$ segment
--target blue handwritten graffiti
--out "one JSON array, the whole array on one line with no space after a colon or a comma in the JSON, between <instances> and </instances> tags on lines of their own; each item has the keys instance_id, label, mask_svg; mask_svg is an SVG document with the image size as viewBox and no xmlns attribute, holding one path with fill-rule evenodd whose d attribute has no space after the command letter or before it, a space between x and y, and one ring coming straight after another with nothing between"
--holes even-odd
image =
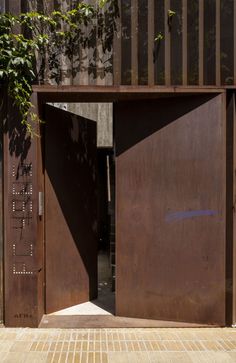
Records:
<instances>
[{"instance_id":1,"label":"blue handwritten graffiti","mask_svg":"<svg viewBox=\"0 0 236 363\"><path fill-rule=\"evenodd\" d=\"M188 211L181 211L170 213L167 214L165 219L167 222L171 222L180 220L187 219L194 217L207 216L214 216L218 214L217 211L211 210L190 210Z\"/></svg>"}]
</instances>

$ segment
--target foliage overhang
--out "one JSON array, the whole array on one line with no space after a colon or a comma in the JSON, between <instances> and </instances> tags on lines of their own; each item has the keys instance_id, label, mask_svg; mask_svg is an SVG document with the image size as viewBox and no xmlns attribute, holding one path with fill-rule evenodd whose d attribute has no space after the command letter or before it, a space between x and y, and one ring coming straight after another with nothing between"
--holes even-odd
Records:
<instances>
[{"instance_id":1,"label":"foliage overhang","mask_svg":"<svg viewBox=\"0 0 236 363\"><path fill-rule=\"evenodd\" d=\"M29 133L33 133L32 121L39 121L37 115L32 111L33 106L30 100L32 93L32 86L36 83L40 84L44 82L45 78L52 80L56 84L60 83L61 73L61 61L63 56L69 62L71 71L73 77L79 69L81 60L81 49L92 49L91 67L96 68L96 62L98 57L96 44L99 40L105 54L111 52L114 34L116 31L116 20L119 15L118 7L116 0L101 0L94 5L82 3L77 3L72 10L66 11L60 11L56 10L49 14L32 11L26 13L22 13L17 16L7 13L0 13L0 85L8 89L8 94L12 99L19 112L22 124L24 125Z\"/></svg>"}]
</instances>

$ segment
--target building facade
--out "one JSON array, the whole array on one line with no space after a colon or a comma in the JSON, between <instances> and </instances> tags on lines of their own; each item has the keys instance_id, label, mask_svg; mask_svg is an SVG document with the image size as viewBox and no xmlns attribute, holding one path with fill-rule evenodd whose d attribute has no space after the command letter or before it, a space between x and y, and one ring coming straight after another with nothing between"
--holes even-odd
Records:
<instances>
[{"instance_id":1,"label":"building facade","mask_svg":"<svg viewBox=\"0 0 236 363\"><path fill-rule=\"evenodd\" d=\"M108 322L100 321L97 325L124 326L223 326L235 324L236 303L235 244L235 126L236 50L236 3L232 0L119 0L118 5L117 31L110 50L105 51L99 41L95 41L96 55L95 64L91 48L81 50L81 62L74 73L74 65L61 55L61 72L58 84L49 80L46 74L41 84L35 85L32 101L39 116L47 122L39 129L41 137L32 139L20 129L16 114L2 88L2 168L2 233L0 237L1 281L1 309L3 323L7 326L38 326L43 316L66 307L94 299L97 295L97 243L106 215L110 218L106 223L112 269L113 287L115 291L115 316ZM25 3L18 0L0 0L1 11L9 11L16 14L28 10ZM47 11L62 7L73 7L74 1L47 1ZM44 11L44 2L32 1L31 6ZM94 121L98 121L98 139Z\"/></svg>"}]
</instances>

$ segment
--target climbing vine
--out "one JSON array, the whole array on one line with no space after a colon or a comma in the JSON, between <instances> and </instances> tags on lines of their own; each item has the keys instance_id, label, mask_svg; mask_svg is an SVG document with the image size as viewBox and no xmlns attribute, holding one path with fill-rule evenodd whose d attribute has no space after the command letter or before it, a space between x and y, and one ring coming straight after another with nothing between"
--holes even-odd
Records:
<instances>
[{"instance_id":1,"label":"climbing vine","mask_svg":"<svg viewBox=\"0 0 236 363\"><path fill-rule=\"evenodd\" d=\"M37 116L33 110L33 106L30 100L32 93L32 88L35 83L41 84L45 82L45 78L57 84L60 82L62 69L61 70L62 56L68 61L67 68L71 70L72 77L77 73L82 61L81 56L81 49L93 49L93 65L98 56L96 46L98 39L102 46L104 54L111 51L114 33L116 30L116 19L119 15L118 8L116 0L101 0L95 5L91 5L77 2L71 10L67 11L54 11L50 14L46 14L34 11L23 13L17 16L10 14L0 14L0 86L6 86L9 94L20 113L22 124L26 127L28 132L32 134L32 123L28 120L39 121Z\"/></svg>"}]
</instances>

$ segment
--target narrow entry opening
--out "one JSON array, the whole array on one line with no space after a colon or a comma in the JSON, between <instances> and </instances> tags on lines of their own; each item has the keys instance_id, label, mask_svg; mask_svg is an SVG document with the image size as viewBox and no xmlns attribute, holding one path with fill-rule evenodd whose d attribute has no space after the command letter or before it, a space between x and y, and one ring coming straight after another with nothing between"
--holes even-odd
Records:
<instances>
[{"instance_id":1,"label":"narrow entry opening","mask_svg":"<svg viewBox=\"0 0 236 363\"><path fill-rule=\"evenodd\" d=\"M45 308L47 316L94 315L113 315L115 311L115 235L114 160L112 126L112 104L98 103L94 104L84 103L71 104L56 104L46 105L45 144L45 255L46 262L45 281ZM56 127L57 135L53 134Z\"/></svg>"}]
</instances>

